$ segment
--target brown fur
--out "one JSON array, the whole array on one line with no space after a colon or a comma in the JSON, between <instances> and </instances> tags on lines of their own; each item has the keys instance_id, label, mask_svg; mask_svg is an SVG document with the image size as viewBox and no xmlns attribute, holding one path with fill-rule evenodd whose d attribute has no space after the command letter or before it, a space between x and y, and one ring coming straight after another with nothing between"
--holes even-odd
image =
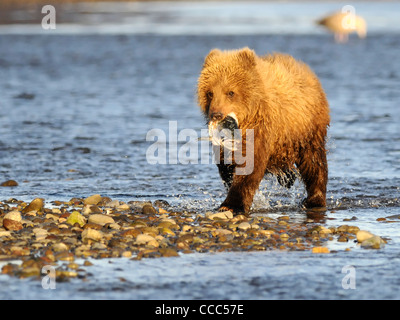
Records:
<instances>
[{"instance_id":1,"label":"brown fur","mask_svg":"<svg viewBox=\"0 0 400 320\"><path fill-rule=\"evenodd\" d=\"M326 207L326 187L328 176L325 142L330 119L327 99L318 79L308 66L286 54L276 54L259 57L251 49L245 48L240 50L223 52L217 49L212 50L206 58L198 82L198 102L207 119L211 121L211 116L217 114L225 118L228 113L234 112L238 119L240 129L254 129L254 170L246 175L235 175L235 166L224 165L222 152L219 168L221 176L229 187L227 198L221 205L221 209L227 209L237 212L249 212L254 196L265 173L276 174L280 183L287 178L294 176L293 172L298 171L306 187L307 197L304 201L305 207Z\"/></svg>"}]
</instances>

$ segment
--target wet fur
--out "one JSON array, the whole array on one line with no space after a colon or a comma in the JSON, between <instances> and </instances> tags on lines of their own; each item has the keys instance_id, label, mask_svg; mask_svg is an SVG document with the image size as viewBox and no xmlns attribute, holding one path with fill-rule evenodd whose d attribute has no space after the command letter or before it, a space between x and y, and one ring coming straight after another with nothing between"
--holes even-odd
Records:
<instances>
[{"instance_id":1,"label":"wet fur","mask_svg":"<svg viewBox=\"0 0 400 320\"><path fill-rule=\"evenodd\" d=\"M275 54L259 57L251 49L245 48L240 50L228 51L212 50L206 58L198 82L198 102L207 119L215 112L221 113L225 116L232 112L237 116L239 129L254 129L254 170L247 175L235 175L236 164L224 165L223 152L219 155L221 162L218 166L220 175L228 189L228 194L220 209L237 212L248 212L260 183L266 173L276 174L279 183L290 188L296 180L296 171L306 186L307 196L303 203L308 208L326 206L326 188L328 176L328 168L325 145L327 132L330 120L328 102L318 79L308 66L286 54ZM246 138L243 134L243 144L246 144Z\"/></svg>"}]
</instances>

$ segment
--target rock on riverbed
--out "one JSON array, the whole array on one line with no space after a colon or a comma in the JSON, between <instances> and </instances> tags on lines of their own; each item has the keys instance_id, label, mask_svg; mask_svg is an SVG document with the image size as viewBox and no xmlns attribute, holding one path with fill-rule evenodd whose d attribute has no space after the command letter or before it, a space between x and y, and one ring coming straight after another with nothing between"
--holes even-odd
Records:
<instances>
[{"instance_id":1,"label":"rock on riverbed","mask_svg":"<svg viewBox=\"0 0 400 320\"><path fill-rule=\"evenodd\" d=\"M193 252L248 251L261 250L280 250L284 251L299 250L317 253L332 253L326 246L326 240L345 239L345 243L364 234L357 227L343 226L328 228L317 224L297 222L285 214L275 219L265 215L246 216L242 215L233 216L231 212L193 212L181 211L171 207L164 201L148 202L133 201L126 203L96 194L84 199L74 198L67 202L55 201L46 207L44 199L34 199L29 203L13 199L0 202L0 260L20 260L20 264L11 263L4 265L1 273L19 277L40 277L42 267L46 265L54 266L60 279L67 280L71 277L85 278L87 275L82 267L90 266L89 258L128 258L134 260L146 258L173 257ZM381 238L373 235L360 243L363 248L377 248L382 246ZM80 266L73 262L78 258L83 258L85 262Z\"/></svg>"},{"instance_id":2,"label":"rock on riverbed","mask_svg":"<svg viewBox=\"0 0 400 320\"><path fill-rule=\"evenodd\" d=\"M364 230L361 230L357 232L357 240L363 248L375 249L379 249L385 246L385 241L381 238L380 237L369 232Z\"/></svg>"}]
</instances>

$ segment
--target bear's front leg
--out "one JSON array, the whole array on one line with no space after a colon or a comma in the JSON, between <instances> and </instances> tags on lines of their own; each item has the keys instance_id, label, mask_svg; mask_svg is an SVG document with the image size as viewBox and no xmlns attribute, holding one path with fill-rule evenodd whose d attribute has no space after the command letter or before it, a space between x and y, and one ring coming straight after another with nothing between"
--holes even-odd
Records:
<instances>
[{"instance_id":1,"label":"bear's front leg","mask_svg":"<svg viewBox=\"0 0 400 320\"><path fill-rule=\"evenodd\" d=\"M253 200L255 194L264 175L264 172L261 170L254 170L253 174L247 175L234 175L233 182L229 190L226 198L220 207L219 211L224 211L229 210L235 213L248 213L251 207Z\"/></svg>"},{"instance_id":2,"label":"bear's front leg","mask_svg":"<svg viewBox=\"0 0 400 320\"><path fill-rule=\"evenodd\" d=\"M233 164L229 164L219 163L221 164L217 164L217 165L221 179L223 180L224 184L228 190L232 186L234 173L235 169L235 165Z\"/></svg>"},{"instance_id":3,"label":"bear's front leg","mask_svg":"<svg viewBox=\"0 0 400 320\"><path fill-rule=\"evenodd\" d=\"M221 205L219 209L221 211L229 210L235 213L246 213L250 210L253 200L255 194L258 189L260 183L264 176L265 170L265 159L258 154L258 158L257 159L257 152L252 160L254 165L255 166L250 166L251 170L247 170L248 162L243 166L236 166L234 170L232 182L228 191L227 197Z\"/></svg>"}]
</instances>

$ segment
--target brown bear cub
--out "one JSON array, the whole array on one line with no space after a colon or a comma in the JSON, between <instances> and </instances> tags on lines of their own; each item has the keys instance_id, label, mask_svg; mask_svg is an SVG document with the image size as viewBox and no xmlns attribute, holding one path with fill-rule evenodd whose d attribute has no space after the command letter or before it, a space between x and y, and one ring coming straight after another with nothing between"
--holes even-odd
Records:
<instances>
[{"instance_id":1,"label":"brown bear cub","mask_svg":"<svg viewBox=\"0 0 400 320\"><path fill-rule=\"evenodd\" d=\"M229 51L212 50L206 58L198 82L198 102L208 122L211 139L213 134L211 129L221 128L240 129L241 137L239 150L231 147L231 153L224 152L225 147L219 149L217 165L220 175L228 189L228 196L221 205L219 210L230 210L236 213L249 211L255 194L264 175L270 173L276 175L279 183L290 188L299 174L306 187L307 197L302 203L306 208L325 207L328 172L325 143L330 120L328 103L325 94L317 77L308 66L286 54L274 54L260 57L247 47L241 50ZM247 161L237 161L239 156ZM228 159L227 154L231 155L232 159Z\"/></svg>"}]
</instances>

